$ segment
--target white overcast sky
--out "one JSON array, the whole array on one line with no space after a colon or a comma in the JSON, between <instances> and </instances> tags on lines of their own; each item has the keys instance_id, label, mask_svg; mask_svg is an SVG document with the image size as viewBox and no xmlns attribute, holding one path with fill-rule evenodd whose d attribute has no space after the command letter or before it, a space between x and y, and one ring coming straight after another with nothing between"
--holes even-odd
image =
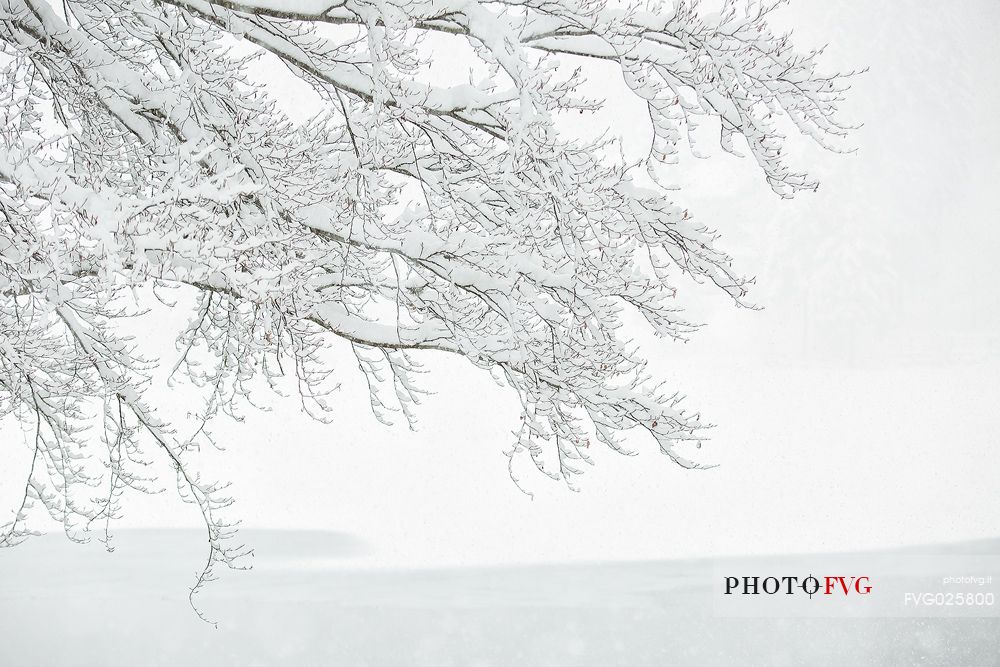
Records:
<instances>
[{"instance_id":1,"label":"white overcast sky","mask_svg":"<svg viewBox=\"0 0 1000 667\"><path fill-rule=\"evenodd\" d=\"M679 196L698 218L721 230L739 269L758 278L752 294L762 311L735 310L719 293L693 287L691 316L708 325L686 346L659 341L635 329L656 370L682 391L716 428L698 456L721 466L707 471L684 471L659 454L652 442L636 439L637 458L593 450L597 465L581 478L579 494L538 474L522 475L535 500L521 494L507 476L504 456L517 416L516 397L457 359L426 356L426 386L437 393L425 400L418 432L382 427L369 415L362 379L343 357L343 385L334 424L319 425L299 414L295 401L275 402L272 414L249 414L244 424L217 423L216 436L229 450L206 461L208 473L232 480L237 514L251 527L324 529L347 532L370 544L372 564L419 565L583 559L589 560L851 549L966 539L1000 535L1000 425L1000 290L994 267L1000 247L996 196L1000 175L1000 134L995 123L1000 93L1000 2L993 0L796 1L777 17L794 28L799 48L830 43L824 62L831 68L870 67L855 83L845 114L865 124L855 137L858 154L840 157L801 147L796 151L823 183L818 193L783 202L770 192L752 163L722 154L707 135L700 147L714 159L684 161ZM127 502L125 526L197 525L196 513L170 493ZM600 82L611 110L592 122L613 122L628 144L642 150L641 118L609 80ZM21 460L20 434L1 433L5 461ZM294 108L310 105L302 86L288 86L279 93ZM12 464L0 477L3 499L17 493ZM150 322L149 336L166 329Z\"/></svg>"}]
</instances>

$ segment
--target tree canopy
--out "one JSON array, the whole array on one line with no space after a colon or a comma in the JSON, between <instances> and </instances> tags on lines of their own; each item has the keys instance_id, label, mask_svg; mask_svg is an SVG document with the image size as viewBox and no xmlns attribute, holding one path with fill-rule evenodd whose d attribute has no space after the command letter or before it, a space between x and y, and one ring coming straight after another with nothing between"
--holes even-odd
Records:
<instances>
[{"instance_id":1,"label":"tree canopy","mask_svg":"<svg viewBox=\"0 0 1000 667\"><path fill-rule=\"evenodd\" d=\"M637 428L682 467L697 467L678 447L704 437L701 419L645 370L645 361L621 327L624 311L637 311L660 337L683 338L693 330L674 299L682 277L716 285L725 296L744 306L747 284L715 242L715 235L661 183L662 166L676 161L698 121L716 124L724 151L748 153L781 198L818 185L785 159L783 127L838 151L849 129L837 116L848 78L817 69L818 51L798 51L766 21L779 2L727 1L713 14L690 2L620 6L596 0L216 0L1 0L0 16L0 415L20 420L35 447L22 504L3 531L4 544L28 536L31 506L43 507L74 537L93 522L114 519L123 490L148 487L148 460L166 456L177 472L179 490L203 513L211 547L207 569L239 556L219 511L229 503L218 485L200 479L191 452L209 430L183 436L146 396L155 360L120 329L124 319L145 313L136 290L180 285L198 295L171 368L203 391L202 423L252 400L253 383L294 379L304 411L328 419L334 378L323 354L327 345L349 344L371 389L371 408L381 421L398 412L410 420L421 393L414 376L424 350L459 355L511 388L523 410L510 456L526 451L545 474L573 483L592 439L626 453L622 432ZM599 62L614 68L647 114L653 140L640 160L622 157L613 128L597 140L574 137L561 126L567 114L591 113L607 103L581 92L588 73ZM253 76L258 67L280 68L308 85L319 110L303 123L288 118L278 94ZM430 40L446 40L469 58L467 82L443 81L431 72Z\"/></svg>"}]
</instances>

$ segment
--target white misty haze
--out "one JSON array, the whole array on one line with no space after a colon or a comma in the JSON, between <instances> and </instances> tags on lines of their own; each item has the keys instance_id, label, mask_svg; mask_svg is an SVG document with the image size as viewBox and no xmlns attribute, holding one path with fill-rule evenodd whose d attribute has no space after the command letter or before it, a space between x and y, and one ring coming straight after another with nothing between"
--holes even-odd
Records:
<instances>
[{"instance_id":1,"label":"white misty haze","mask_svg":"<svg viewBox=\"0 0 1000 667\"><path fill-rule=\"evenodd\" d=\"M637 458L591 447L596 464L579 480L580 494L523 466L522 483L536 494L531 501L508 479L505 456L517 418L516 398L458 359L425 354L424 386L434 391L419 409L419 431L381 427L370 414L364 382L346 354L334 424L321 425L302 416L295 401L271 401L273 413L248 413L244 424L217 421L214 433L227 452L206 454L206 475L232 480L236 514L246 526L347 531L371 545L365 563L398 565L651 558L697 555L857 549L995 536L1000 532L1000 507L994 495L1000 456L996 406L1000 401L1000 301L991 269L1000 245L994 185L1000 181L1000 136L993 123L1000 92L994 27L1000 23L1000 4L990 0L953 2L847 0L833 4L800 0L774 17L794 27L801 48L830 43L823 62L827 69L871 68L855 80L844 112L865 126L854 134L855 156L832 155L797 142L805 163L822 184L818 192L783 202L768 189L752 161L723 155L707 125L699 146L712 160L683 159L677 171L681 202L725 234L720 246L735 257L737 270L758 277L749 297L764 310L737 309L713 289L691 290L690 317L707 325L686 346L658 340L633 327L655 373L689 396L688 405L717 425L697 460L721 465L711 470L683 470L646 442L636 442ZM129 497L121 526L199 526L197 514L168 491L158 497ZM581 131L610 125L632 150L643 150L647 132L639 111L625 104L612 79L594 83L610 104ZM21 492L21 464L29 454L16 430L0 432L8 465L0 474L2 505ZM287 108L309 113L309 91L299 84L280 95ZM443 75L461 70L461 56L434 46ZM149 339L178 329L144 321ZM276 86L288 76L278 69L259 73ZM172 342L163 337L161 359L173 357ZM159 390L164 402L184 400Z\"/></svg>"}]
</instances>

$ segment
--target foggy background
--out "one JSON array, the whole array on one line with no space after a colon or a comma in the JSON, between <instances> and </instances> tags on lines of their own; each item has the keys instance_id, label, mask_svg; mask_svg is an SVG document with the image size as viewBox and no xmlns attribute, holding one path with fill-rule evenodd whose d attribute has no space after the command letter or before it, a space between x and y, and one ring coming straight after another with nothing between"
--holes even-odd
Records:
<instances>
[{"instance_id":1,"label":"foggy background","mask_svg":"<svg viewBox=\"0 0 1000 667\"><path fill-rule=\"evenodd\" d=\"M672 178L683 188L676 196L700 221L723 232L721 247L735 257L737 269L758 279L749 296L762 310L737 309L716 289L679 283L691 319L707 324L687 345L656 340L640 326L633 327L654 372L688 396L686 404L717 425L696 460L721 465L701 472L680 469L642 438L630 441L641 455L628 458L594 446L590 452L598 464L579 480L580 494L529 470L531 461L521 460L521 482L535 494L530 500L508 479L505 456L518 416L516 397L461 360L425 353L424 387L436 393L423 401L418 432L380 426L369 412L366 386L348 353L343 358L335 424L319 425L298 412L296 400L272 400L273 413L248 413L244 424L217 420L214 436L228 451L204 455L204 475L229 480L237 503L230 515L251 528L333 530L366 545L344 557L362 566L405 566L639 559L867 549L992 537L1000 533L1000 503L996 502L1000 447L996 405L1000 404L1000 287L993 267L1000 244L995 191L1000 178L1000 133L997 128L1000 3L995 0L796 1L773 19L793 27L799 50L830 43L822 61L825 71L870 68L855 79L843 116L865 125L852 136L856 155L834 155L796 141L791 148L797 162L821 181L820 191L783 202L769 190L754 162L722 154L710 125L698 136L709 161L685 157ZM163 468L165 493L155 497L126 496L123 527L199 527L199 514L175 496L169 471ZM603 80L597 70L594 85L608 97L608 108L577 131L612 127L634 151L645 150L643 117L619 81ZM0 432L5 464L0 472L0 507L11 512L21 491L29 452L16 428ZM309 113L308 92L282 71L260 71L292 112ZM188 315L180 311L145 323L144 337L161 341L161 360L174 359L169 337ZM444 64L456 60L444 51L434 53Z\"/></svg>"}]
</instances>

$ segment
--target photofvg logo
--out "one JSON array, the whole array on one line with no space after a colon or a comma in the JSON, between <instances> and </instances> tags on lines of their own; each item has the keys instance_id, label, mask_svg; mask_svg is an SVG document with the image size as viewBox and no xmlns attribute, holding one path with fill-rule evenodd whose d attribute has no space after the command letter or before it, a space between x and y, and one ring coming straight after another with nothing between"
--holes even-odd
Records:
<instances>
[{"instance_id":1,"label":"photofvg logo","mask_svg":"<svg viewBox=\"0 0 1000 667\"><path fill-rule=\"evenodd\" d=\"M984 554L931 554L881 553L732 558L713 561L711 585L715 615L731 617L846 617L1000 617L995 582L1000 582L1000 556Z\"/></svg>"},{"instance_id":2,"label":"photofvg logo","mask_svg":"<svg viewBox=\"0 0 1000 667\"><path fill-rule=\"evenodd\" d=\"M872 591L870 576L826 576L818 578L810 574L806 577L784 576L745 576L741 577L733 576L725 577L725 595L787 595L806 594L810 599L818 595L830 596L837 595L869 595Z\"/></svg>"}]
</instances>

